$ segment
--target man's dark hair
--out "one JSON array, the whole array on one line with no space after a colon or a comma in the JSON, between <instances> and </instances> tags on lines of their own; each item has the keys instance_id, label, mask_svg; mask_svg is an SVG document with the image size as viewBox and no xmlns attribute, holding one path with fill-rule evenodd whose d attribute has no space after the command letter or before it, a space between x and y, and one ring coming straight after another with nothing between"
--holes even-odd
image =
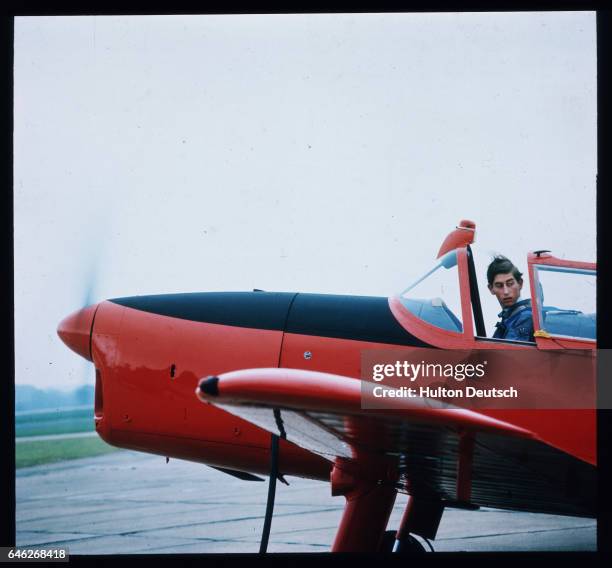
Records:
<instances>
[{"instance_id":1,"label":"man's dark hair","mask_svg":"<svg viewBox=\"0 0 612 568\"><path fill-rule=\"evenodd\" d=\"M514 264L509 259L502 255L497 255L489 265L487 271L487 276L488 284L492 285L495 277L499 274L511 273L518 283L522 281L522 274Z\"/></svg>"}]
</instances>

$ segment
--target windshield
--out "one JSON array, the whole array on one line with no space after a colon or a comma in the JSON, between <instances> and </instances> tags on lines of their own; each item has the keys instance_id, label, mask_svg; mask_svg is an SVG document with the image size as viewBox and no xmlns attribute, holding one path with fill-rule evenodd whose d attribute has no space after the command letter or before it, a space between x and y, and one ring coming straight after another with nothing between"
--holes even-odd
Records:
<instances>
[{"instance_id":1,"label":"windshield","mask_svg":"<svg viewBox=\"0 0 612 568\"><path fill-rule=\"evenodd\" d=\"M403 291L400 296L401 303L413 314L430 324L446 330L460 333L464 332L461 317L461 306L457 265L457 251L451 251L439 259L436 265Z\"/></svg>"},{"instance_id":2,"label":"windshield","mask_svg":"<svg viewBox=\"0 0 612 568\"><path fill-rule=\"evenodd\" d=\"M592 270L551 266L536 265L535 270L537 297L537 307L542 328L548 333L561 336L596 340L596 272Z\"/></svg>"}]
</instances>

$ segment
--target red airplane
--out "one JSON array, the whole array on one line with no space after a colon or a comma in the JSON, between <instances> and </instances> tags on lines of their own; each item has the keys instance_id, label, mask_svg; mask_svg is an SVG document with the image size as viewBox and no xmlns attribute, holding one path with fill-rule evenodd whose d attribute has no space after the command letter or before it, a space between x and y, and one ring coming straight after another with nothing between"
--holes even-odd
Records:
<instances>
[{"instance_id":1,"label":"red airplane","mask_svg":"<svg viewBox=\"0 0 612 568\"><path fill-rule=\"evenodd\" d=\"M414 358L425 349L477 351L495 350L515 354L547 353L561 366L572 357L593 358L596 349L595 314L544 305L544 291L563 297L564 283L574 278L595 280L596 264L557 259L544 250L528 254L527 260L533 305L534 343L486 338L472 249L476 227L472 221L463 221L443 241L435 267L399 296L392 298L267 292L213 292L125 297L104 301L75 312L60 323L57 332L66 345L95 365L95 429L106 442L115 446L203 463L246 480L262 480L256 474L269 475L269 496L260 551L267 547L276 481L287 475L330 481L332 495L345 495L346 505L331 551L391 551L408 553L424 550L414 535L433 540L446 507L476 509L481 506L554 514L594 517L596 508L596 410L582 407L473 409L431 403L423 398L396 401L385 409L363 409L364 397L371 397L374 383L361 378L362 351L388 348ZM459 298L454 312L442 298L418 299L412 291L440 276L455 283L447 292ZM410 496L398 531L385 531L398 490ZM594 390L595 373L581 378L583 384ZM530 387L545 398L549 393L535 381Z\"/></svg>"}]
</instances>

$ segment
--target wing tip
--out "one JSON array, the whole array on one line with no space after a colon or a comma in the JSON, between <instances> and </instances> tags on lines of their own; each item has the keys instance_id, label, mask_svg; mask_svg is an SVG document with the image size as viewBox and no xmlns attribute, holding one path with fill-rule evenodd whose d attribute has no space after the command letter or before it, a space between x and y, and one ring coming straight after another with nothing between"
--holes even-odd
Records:
<instances>
[{"instance_id":1,"label":"wing tip","mask_svg":"<svg viewBox=\"0 0 612 568\"><path fill-rule=\"evenodd\" d=\"M216 376L209 376L201 379L198 386L198 394L206 396L215 397L219 395L219 386L218 388L219 378Z\"/></svg>"}]
</instances>

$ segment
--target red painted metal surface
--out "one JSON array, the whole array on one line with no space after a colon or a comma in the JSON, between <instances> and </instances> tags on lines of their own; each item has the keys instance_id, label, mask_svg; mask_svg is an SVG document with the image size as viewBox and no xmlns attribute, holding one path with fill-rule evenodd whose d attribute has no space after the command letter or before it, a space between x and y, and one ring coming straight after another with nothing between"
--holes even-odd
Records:
<instances>
[{"instance_id":1,"label":"red painted metal surface","mask_svg":"<svg viewBox=\"0 0 612 568\"><path fill-rule=\"evenodd\" d=\"M64 343L72 350L89 361L92 361L90 349L90 338L91 330L94 318L98 305L92 305L74 312L61 321L58 327L57 332Z\"/></svg>"},{"instance_id":2,"label":"red painted metal surface","mask_svg":"<svg viewBox=\"0 0 612 568\"><path fill-rule=\"evenodd\" d=\"M300 369L332 373L356 378L360 376L361 360L361 351L365 349L381 349L397 347L389 344L323 337L285 332L280 363L280 367L285 368ZM310 353L310 358L305 358L304 353Z\"/></svg>"},{"instance_id":3,"label":"red painted metal surface","mask_svg":"<svg viewBox=\"0 0 612 568\"><path fill-rule=\"evenodd\" d=\"M366 383L349 377L296 369L263 368L235 371L219 375L218 392L213 395L203 393L198 386L195 393L201 401L225 404L266 406L330 412L341 414L363 414L364 401L374 400L372 383ZM524 438L534 438L529 431L470 410L454 408L433 408L419 398L391 398L384 409L372 409L367 411L367 416L378 416L423 423L496 433Z\"/></svg>"},{"instance_id":4,"label":"red painted metal surface","mask_svg":"<svg viewBox=\"0 0 612 568\"><path fill-rule=\"evenodd\" d=\"M481 413L531 431L548 444L566 452L575 457L593 465L597 464L597 433L596 421L597 413L596 409L539 409L535 410L503 409L482 410Z\"/></svg>"},{"instance_id":5,"label":"red painted metal surface","mask_svg":"<svg viewBox=\"0 0 612 568\"><path fill-rule=\"evenodd\" d=\"M378 552L398 492L392 484L398 476L389 476L389 463L371 454L355 455L353 460L336 459L330 478L332 489L332 495L344 495L346 500L342 518L332 548L332 552Z\"/></svg>"},{"instance_id":6,"label":"red painted metal surface","mask_svg":"<svg viewBox=\"0 0 612 568\"><path fill-rule=\"evenodd\" d=\"M254 365L277 365L282 333L274 331L241 328L187 321L148 313L120 306L111 302L103 302L98 310L92 338L93 357L99 377L103 406L96 413L96 429L103 439L113 445L219 466L261 473L269 472L269 435L251 424L210 405L203 406L193 394L199 377ZM282 440L280 451L281 472L326 480L330 467L328 462Z\"/></svg>"},{"instance_id":7,"label":"red painted metal surface","mask_svg":"<svg viewBox=\"0 0 612 568\"><path fill-rule=\"evenodd\" d=\"M438 258L451 251L474 243L475 239L475 232L476 226L474 222L469 220L461 220L456 229L449 233L443 242L438 252L437 258Z\"/></svg>"},{"instance_id":8,"label":"red painted metal surface","mask_svg":"<svg viewBox=\"0 0 612 568\"><path fill-rule=\"evenodd\" d=\"M528 265L532 265L536 264L545 265L592 270L596 270L596 263L580 261L560 259L549 253L543 253L538 256L535 252L529 252L527 257L528 261Z\"/></svg>"}]
</instances>

